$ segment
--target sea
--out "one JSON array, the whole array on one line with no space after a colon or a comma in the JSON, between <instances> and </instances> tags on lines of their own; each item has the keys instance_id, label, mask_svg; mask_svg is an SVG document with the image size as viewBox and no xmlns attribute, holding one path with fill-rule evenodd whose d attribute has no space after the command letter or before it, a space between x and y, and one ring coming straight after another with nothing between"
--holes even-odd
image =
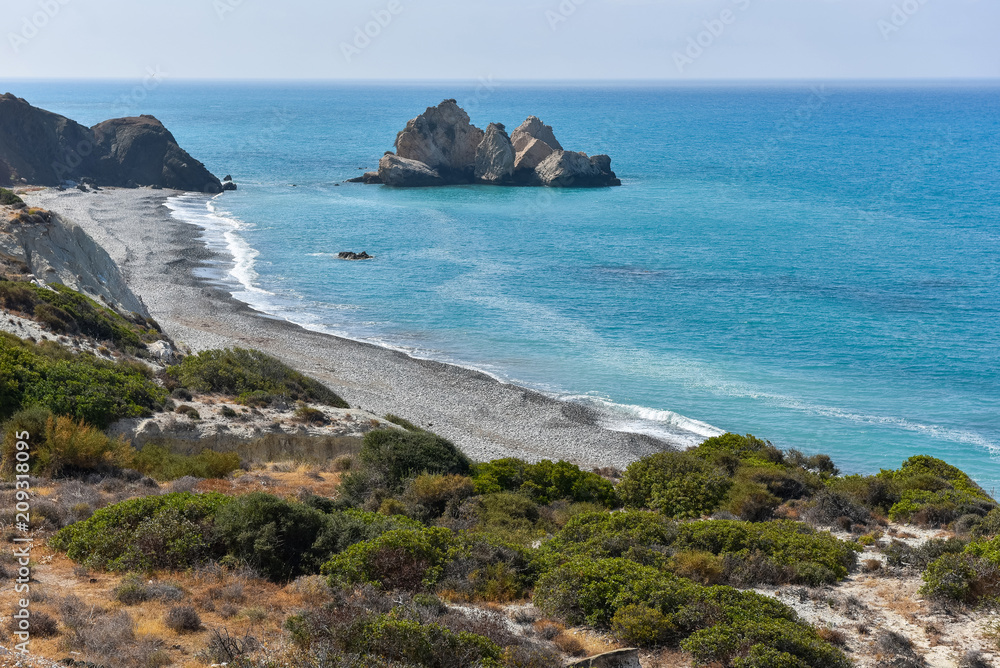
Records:
<instances>
[{"instance_id":1,"label":"sea","mask_svg":"<svg viewBox=\"0 0 1000 668\"><path fill-rule=\"evenodd\" d=\"M662 436L690 445L724 431L754 434L784 448L829 453L843 472L873 473L924 453L961 467L989 491L1000 485L1000 83L817 82L682 84L582 82L266 83L176 81L149 76L131 81L57 82L10 81L3 87L37 105L90 125L111 117L152 113L170 128L180 144L220 177L230 173L240 189L214 198L198 194L175 197L167 205L219 254L201 273L259 311L307 327L485 371L498 378L593 407L610 429ZM407 121L445 98L455 98L480 128L497 121L511 131L529 115L540 116L567 150L609 154L622 187L569 190L469 186L401 190L343 182L373 168ZM351 262L336 259L339 251L369 252L375 260Z\"/></svg>"}]
</instances>

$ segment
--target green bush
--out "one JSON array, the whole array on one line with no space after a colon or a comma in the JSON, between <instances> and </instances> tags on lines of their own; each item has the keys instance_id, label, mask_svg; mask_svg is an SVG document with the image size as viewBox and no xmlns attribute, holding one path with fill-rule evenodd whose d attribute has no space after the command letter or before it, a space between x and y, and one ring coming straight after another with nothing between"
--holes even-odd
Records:
<instances>
[{"instance_id":1,"label":"green bush","mask_svg":"<svg viewBox=\"0 0 1000 668\"><path fill-rule=\"evenodd\" d=\"M977 525L973 530L973 534L977 537L982 538L988 538L1000 535L1000 508L995 508L988 513Z\"/></svg>"},{"instance_id":2,"label":"green bush","mask_svg":"<svg viewBox=\"0 0 1000 668\"><path fill-rule=\"evenodd\" d=\"M795 568L796 578L806 584L832 583L847 576L849 570L856 562L858 546L841 540L826 532L819 532L804 524L790 521L776 521L761 523L718 520L685 523L680 525L674 547L678 549L701 550L720 556L745 559L758 552L775 564Z\"/></svg>"},{"instance_id":3,"label":"green bush","mask_svg":"<svg viewBox=\"0 0 1000 668\"><path fill-rule=\"evenodd\" d=\"M621 558L605 559L593 559L579 558L552 569L540 577L533 595L534 604L547 613L564 618L571 624L576 625L584 623L603 628L608 628L617 610L631 604L641 604L656 608L665 614L675 612L698 595L698 585L668 573Z\"/></svg>"},{"instance_id":4,"label":"green bush","mask_svg":"<svg viewBox=\"0 0 1000 668\"><path fill-rule=\"evenodd\" d=\"M1000 597L1000 565L990 560L971 553L948 553L943 555L929 565L923 574L924 585L920 588L920 593L939 600L959 602L973 605L985 600L991 600Z\"/></svg>"},{"instance_id":5,"label":"green bush","mask_svg":"<svg viewBox=\"0 0 1000 668\"><path fill-rule=\"evenodd\" d=\"M166 391L151 380L149 371L140 365L123 362L105 362L85 353L72 354L56 344L36 345L0 331L0 419L6 419L23 408L34 405L44 406L56 414L70 416L102 429L121 418L147 416L166 399Z\"/></svg>"},{"instance_id":6,"label":"green bush","mask_svg":"<svg viewBox=\"0 0 1000 668\"><path fill-rule=\"evenodd\" d=\"M441 576L448 553L455 543L455 536L450 530L442 528L426 528L422 529L405 529L390 531L372 540L356 543L324 564L321 572L329 576L331 586L367 583L386 589L401 589L416 591L432 586Z\"/></svg>"},{"instance_id":7,"label":"green bush","mask_svg":"<svg viewBox=\"0 0 1000 668\"><path fill-rule=\"evenodd\" d=\"M456 633L436 623L422 624L411 620L397 618L390 614L377 616L362 623L349 642L347 648L350 652L375 655L430 668L456 668L478 666L485 668L492 666L498 667L502 652L500 647L485 637L464 631Z\"/></svg>"},{"instance_id":8,"label":"green bush","mask_svg":"<svg viewBox=\"0 0 1000 668\"><path fill-rule=\"evenodd\" d=\"M66 551L68 557L89 567L113 571L147 571L157 569L181 569L190 567L209 559L218 552L218 546L213 544L211 522L218 512L231 502L229 498L219 494L174 493L133 499L97 510L89 519L73 524L57 532L50 542L53 547Z\"/></svg>"},{"instance_id":9,"label":"green bush","mask_svg":"<svg viewBox=\"0 0 1000 668\"><path fill-rule=\"evenodd\" d=\"M404 494L404 498L419 510L418 514L429 520L441 516L449 506L455 506L465 499L473 495L474 491L473 481L470 477L452 474L448 475L436 474L421 474L410 481Z\"/></svg>"},{"instance_id":10,"label":"green bush","mask_svg":"<svg viewBox=\"0 0 1000 668\"><path fill-rule=\"evenodd\" d=\"M456 543L448 552L439 587L470 600L481 600L499 603L505 603L525 598L537 579L540 569L536 551L505 540L497 536L480 533L464 533L457 536Z\"/></svg>"},{"instance_id":11,"label":"green bush","mask_svg":"<svg viewBox=\"0 0 1000 668\"><path fill-rule=\"evenodd\" d=\"M300 503L290 502L258 491L236 498L221 508L215 517L214 535L221 544L225 545L229 555L246 564L273 581L282 582L290 580L300 575L314 573L328 554L315 547L329 519L321 512Z\"/></svg>"},{"instance_id":12,"label":"green bush","mask_svg":"<svg viewBox=\"0 0 1000 668\"><path fill-rule=\"evenodd\" d=\"M659 513L632 510L612 513L604 512L583 513L574 517L541 548L542 555L550 562L558 562L579 557L602 558L625 557L642 564L660 566L664 565L677 535L677 524Z\"/></svg>"},{"instance_id":13,"label":"green bush","mask_svg":"<svg viewBox=\"0 0 1000 668\"><path fill-rule=\"evenodd\" d=\"M477 493L482 494L501 492L517 492L528 495L539 504L546 504L559 499L596 503L609 507L615 505L615 494L613 484L594 473L583 471L575 465L564 461L554 462L546 460L533 464L514 458L496 460L476 465L474 475Z\"/></svg>"},{"instance_id":14,"label":"green bush","mask_svg":"<svg viewBox=\"0 0 1000 668\"><path fill-rule=\"evenodd\" d=\"M376 474L388 488L395 492L402 492L404 479L424 473L468 475L471 471L471 464L468 458L448 440L427 432L410 432L393 429L372 430L366 434L358 458L367 475Z\"/></svg>"},{"instance_id":15,"label":"green bush","mask_svg":"<svg viewBox=\"0 0 1000 668\"><path fill-rule=\"evenodd\" d=\"M900 468L894 471L884 470L878 474L878 478L891 483L900 491L900 497L889 510L889 518L895 521L908 521L923 525L937 526L947 524L964 515L972 514L984 516L997 507L996 502L962 471L939 459L919 454L906 460Z\"/></svg>"},{"instance_id":16,"label":"green bush","mask_svg":"<svg viewBox=\"0 0 1000 668\"><path fill-rule=\"evenodd\" d=\"M525 495L510 493L497 493L477 496L468 500L462 507L463 514L476 518L476 528L483 531L503 533L510 538L521 537L533 540L539 529L538 525L541 518L538 505Z\"/></svg>"},{"instance_id":17,"label":"green bush","mask_svg":"<svg viewBox=\"0 0 1000 668\"><path fill-rule=\"evenodd\" d=\"M689 453L663 452L640 459L628 467L617 489L618 496L625 505L632 508L648 508L659 511L670 517L683 518L699 517L710 513L717 509L730 488L731 482L725 473L698 456Z\"/></svg>"},{"instance_id":18,"label":"green bush","mask_svg":"<svg viewBox=\"0 0 1000 668\"><path fill-rule=\"evenodd\" d=\"M181 364L171 367L168 373L186 388L200 392L215 392L245 398L247 402L267 396L274 398L280 397L286 400L300 400L348 409L348 404L336 394L317 381L292 369L277 359L258 351L239 348L221 350L210 350L186 357Z\"/></svg>"},{"instance_id":19,"label":"green bush","mask_svg":"<svg viewBox=\"0 0 1000 668\"><path fill-rule=\"evenodd\" d=\"M173 453L166 447L147 443L134 457L132 467L142 473L160 481L167 481L189 476L200 478L223 478L241 467L241 459L237 453L219 453L206 448L196 455L184 455Z\"/></svg>"},{"instance_id":20,"label":"green bush","mask_svg":"<svg viewBox=\"0 0 1000 668\"><path fill-rule=\"evenodd\" d=\"M671 618L658 610L642 604L629 604L616 611L611 621L611 630L618 639L631 646L650 647L655 647L667 644L676 633L677 629Z\"/></svg>"},{"instance_id":21,"label":"green bush","mask_svg":"<svg viewBox=\"0 0 1000 668\"><path fill-rule=\"evenodd\" d=\"M784 618L770 619L761 615L749 613L739 616L730 623L719 624L696 632L681 643L681 647L692 654L696 666L720 665L741 668L848 668L853 664L840 650L823 641L813 629L802 623Z\"/></svg>"},{"instance_id":22,"label":"green bush","mask_svg":"<svg viewBox=\"0 0 1000 668\"><path fill-rule=\"evenodd\" d=\"M23 200L12 191L4 188L0 188L0 204L8 206L18 204L24 204Z\"/></svg>"},{"instance_id":23,"label":"green bush","mask_svg":"<svg viewBox=\"0 0 1000 668\"><path fill-rule=\"evenodd\" d=\"M727 433L722 435L708 438L695 448L690 451L693 455L717 465L724 466L734 473L740 464L749 462L760 463L780 463L784 461L783 453L768 442L749 435L745 436L733 433Z\"/></svg>"},{"instance_id":24,"label":"green bush","mask_svg":"<svg viewBox=\"0 0 1000 668\"><path fill-rule=\"evenodd\" d=\"M990 540L973 542L966 547L965 551L970 554L990 561L1000 567L1000 535Z\"/></svg>"}]
</instances>

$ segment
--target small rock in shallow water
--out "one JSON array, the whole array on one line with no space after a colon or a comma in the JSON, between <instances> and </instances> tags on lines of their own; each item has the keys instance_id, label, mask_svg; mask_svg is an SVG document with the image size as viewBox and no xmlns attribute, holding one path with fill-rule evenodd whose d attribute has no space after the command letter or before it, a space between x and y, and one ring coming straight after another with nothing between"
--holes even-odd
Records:
<instances>
[{"instance_id":1,"label":"small rock in shallow water","mask_svg":"<svg viewBox=\"0 0 1000 668\"><path fill-rule=\"evenodd\" d=\"M346 260L355 260L374 259L374 256L367 254L367 252L358 253L346 251L338 253L338 258Z\"/></svg>"}]
</instances>

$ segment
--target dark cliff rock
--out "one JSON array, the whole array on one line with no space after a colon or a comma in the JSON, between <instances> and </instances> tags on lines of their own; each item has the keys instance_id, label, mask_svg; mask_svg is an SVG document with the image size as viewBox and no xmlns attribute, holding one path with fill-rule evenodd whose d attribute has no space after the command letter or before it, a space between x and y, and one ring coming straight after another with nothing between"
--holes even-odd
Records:
<instances>
[{"instance_id":1,"label":"dark cliff rock","mask_svg":"<svg viewBox=\"0 0 1000 668\"><path fill-rule=\"evenodd\" d=\"M471 124L469 116L452 98L408 121L405 129L398 134L395 143L396 153L388 152L380 160L378 173L368 173L352 182L379 183L395 187L422 187L471 183L514 186L583 187L620 186L621 182L610 168L611 158L605 155L590 157L583 153L563 151L551 127L531 115L509 137L501 123L491 123L485 132Z\"/></svg>"},{"instance_id":2,"label":"dark cliff rock","mask_svg":"<svg viewBox=\"0 0 1000 668\"><path fill-rule=\"evenodd\" d=\"M25 180L30 184L56 186L67 180L79 182L89 178L95 185L124 187L153 186L182 190L215 193L222 192L222 182L180 147L171 133L153 116L144 116L109 120L89 128L57 114L34 107L24 100L8 93L0 97L0 179Z\"/></svg>"}]
</instances>

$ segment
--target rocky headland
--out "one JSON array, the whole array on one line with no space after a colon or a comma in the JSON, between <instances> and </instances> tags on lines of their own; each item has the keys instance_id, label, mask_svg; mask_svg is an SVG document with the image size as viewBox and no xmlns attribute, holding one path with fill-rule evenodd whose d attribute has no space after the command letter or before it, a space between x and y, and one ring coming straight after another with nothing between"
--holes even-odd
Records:
<instances>
[{"instance_id":1,"label":"rocky headland","mask_svg":"<svg viewBox=\"0 0 1000 668\"><path fill-rule=\"evenodd\" d=\"M235 189L234 185L226 186L201 163L180 147L174 137L160 121L149 115L108 120L89 128L63 116L33 106L25 100L8 93L0 96L0 185L23 184L58 186L69 182L118 187L152 186L187 191L218 193L225 189Z\"/></svg>"},{"instance_id":2,"label":"rocky headland","mask_svg":"<svg viewBox=\"0 0 1000 668\"><path fill-rule=\"evenodd\" d=\"M588 156L584 153L564 150L550 126L531 115L509 135L501 123L490 123L485 131L471 124L470 118L454 99L448 99L411 120L396 137L395 152L388 152L380 159L378 172L370 172L349 181L400 187L421 187L466 184L480 184L506 186L589 187L619 186L621 182L611 168L611 158L606 155Z\"/></svg>"}]
</instances>

